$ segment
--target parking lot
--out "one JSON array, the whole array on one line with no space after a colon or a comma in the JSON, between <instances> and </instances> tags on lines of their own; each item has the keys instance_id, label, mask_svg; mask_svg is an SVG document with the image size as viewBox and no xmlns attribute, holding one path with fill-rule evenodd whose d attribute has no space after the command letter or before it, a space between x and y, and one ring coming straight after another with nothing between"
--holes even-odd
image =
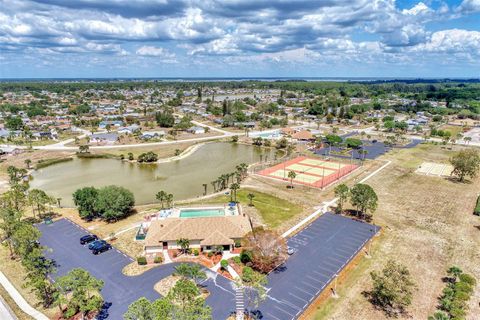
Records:
<instances>
[{"instance_id":1,"label":"parking lot","mask_svg":"<svg viewBox=\"0 0 480 320\"><path fill-rule=\"evenodd\" d=\"M315 151L316 154L326 156L333 156L347 159L351 158L356 159L368 159L373 160L387 153L393 147L386 146L384 142L378 141L374 142L366 140L362 140L364 145L358 149L353 149L349 151L349 155L345 155L337 154L343 152L343 148L337 147L326 147ZM400 149L405 149L412 148L416 146L422 142L422 140L413 140L407 144L403 146L396 146L393 148ZM362 149L368 152L364 155L360 153Z\"/></svg>"},{"instance_id":2,"label":"parking lot","mask_svg":"<svg viewBox=\"0 0 480 320\"><path fill-rule=\"evenodd\" d=\"M264 319L281 320L296 319L328 285L378 231L379 227L357 221L338 215L326 213L314 221L306 228L296 235L288 240L288 245L298 250L292 255L284 265L273 272L268 276L269 284L268 299L259 307Z\"/></svg>"},{"instance_id":3,"label":"parking lot","mask_svg":"<svg viewBox=\"0 0 480 320\"><path fill-rule=\"evenodd\" d=\"M379 228L370 224L360 222L338 215L326 213L314 221L302 231L288 240L288 245L298 250L283 265L268 275L268 297L259 308L264 319L281 320L296 319L324 289L373 236L378 232ZM172 273L176 264L169 264L156 267L138 276L125 276L121 270L134 259L115 249L94 256L88 248L79 244L79 238L89 233L68 219L62 219L50 225L37 225L42 233L41 244L50 248L45 254L51 258L55 259L58 264L58 271L53 278L64 275L74 268L84 268L97 278L104 280L105 284L102 293L108 307L103 314L103 318L114 319L122 319L129 305L134 301L143 296L153 301L161 297L153 288L155 283ZM213 309L213 319L224 319L235 310L235 293L231 281L207 269L208 279L202 284L211 292L206 301Z\"/></svg>"},{"instance_id":4,"label":"parking lot","mask_svg":"<svg viewBox=\"0 0 480 320\"><path fill-rule=\"evenodd\" d=\"M51 249L46 252L47 256L54 259L58 265L58 271L53 278L67 274L72 268L82 268L89 271L93 276L105 282L102 292L107 307L102 317L115 320L123 319L123 315L132 302L143 296L153 301L161 297L153 288L155 283L172 273L176 264L169 264L156 267L138 276L126 276L121 272L125 266L134 260L115 248L98 255L93 255L87 247L79 244L79 238L89 233L68 219L62 219L50 225L41 224L37 226L42 233L41 244ZM206 269L208 278L203 284L211 292L206 302L212 307L214 319L225 319L235 308L234 302L235 296L232 284L229 280Z\"/></svg>"}]
</instances>

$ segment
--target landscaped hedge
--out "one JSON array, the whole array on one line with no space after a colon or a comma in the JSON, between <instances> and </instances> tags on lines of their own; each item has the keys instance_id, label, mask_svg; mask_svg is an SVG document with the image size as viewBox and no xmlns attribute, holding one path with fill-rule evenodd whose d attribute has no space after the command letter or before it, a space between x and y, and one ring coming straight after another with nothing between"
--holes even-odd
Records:
<instances>
[{"instance_id":1,"label":"landscaped hedge","mask_svg":"<svg viewBox=\"0 0 480 320\"><path fill-rule=\"evenodd\" d=\"M480 216L480 195L477 199L476 206L474 210L474 214L478 216Z\"/></svg>"},{"instance_id":2,"label":"landscaped hedge","mask_svg":"<svg viewBox=\"0 0 480 320\"><path fill-rule=\"evenodd\" d=\"M141 257L137 257L137 261L138 265L145 265L147 264L147 260L146 257L140 256Z\"/></svg>"}]
</instances>

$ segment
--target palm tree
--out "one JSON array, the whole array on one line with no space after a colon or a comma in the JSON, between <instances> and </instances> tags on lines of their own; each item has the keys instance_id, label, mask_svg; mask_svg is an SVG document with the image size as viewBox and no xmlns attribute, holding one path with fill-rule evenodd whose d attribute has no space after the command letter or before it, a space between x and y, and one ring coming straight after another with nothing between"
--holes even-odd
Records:
<instances>
[{"instance_id":1,"label":"palm tree","mask_svg":"<svg viewBox=\"0 0 480 320\"><path fill-rule=\"evenodd\" d=\"M214 190L214 193L217 192L217 180L215 180L209 183L212 185L212 186Z\"/></svg>"},{"instance_id":2,"label":"palm tree","mask_svg":"<svg viewBox=\"0 0 480 320\"><path fill-rule=\"evenodd\" d=\"M293 171L289 171L288 173L288 177L290 180L290 188L293 188L293 179L297 178L296 177L296 173Z\"/></svg>"},{"instance_id":3,"label":"palm tree","mask_svg":"<svg viewBox=\"0 0 480 320\"><path fill-rule=\"evenodd\" d=\"M467 145L468 143L469 145L469 142L473 139L470 137L464 137L463 139Z\"/></svg>"},{"instance_id":4,"label":"palm tree","mask_svg":"<svg viewBox=\"0 0 480 320\"><path fill-rule=\"evenodd\" d=\"M173 207L173 201L174 197L173 194L169 193L171 194L167 194L165 198L168 207L171 208Z\"/></svg>"},{"instance_id":5,"label":"palm tree","mask_svg":"<svg viewBox=\"0 0 480 320\"><path fill-rule=\"evenodd\" d=\"M27 169L30 169L30 165L32 161L29 159L25 159L25 161L24 161L27 167Z\"/></svg>"},{"instance_id":6,"label":"palm tree","mask_svg":"<svg viewBox=\"0 0 480 320\"><path fill-rule=\"evenodd\" d=\"M188 251L189 247L189 240L185 238L181 238L176 241L178 246L180 246L182 251L184 254Z\"/></svg>"},{"instance_id":7,"label":"palm tree","mask_svg":"<svg viewBox=\"0 0 480 320\"><path fill-rule=\"evenodd\" d=\"M81 145L79 148L80 153L88 153L89 151L89 146L87 145Z\"/></svg>"},{"instance_id":8,"label":"palm tree","mask_svg":"<svg viewBox=\"0 0 480 320\"><path fill-rule=\"evenodd\" d=\"M205 184L202 184L202 185L204 188L204 197L207 193L207 186L209 185Z\"/></svg>"},{"instance_id":9,"label":"palm tree","mask_svg":"<svg viewBox=\"0 0 480 320\"><path fill-rule=\"evenodd\" d=\"M162 190L158 192L157 191L156 198L159 202L160 201L162 209L164 209L164 201L168 200L167 199L167 193L165 191Z\"/></svg>"},{"instance_id":10,"label":"palm tree","mask_svg":"<svg viewBox=\"0 0 480 320\"><path fill-rule=\"evenodd\" d=\"M249 201L249 206L253 206L253 198L256 196L252 193L249 193L247 196L250 202Z\"/></svg>"},{"instance_id":11,"label":"palm tree","mask_svg":"<svg viewBox=\"0 0 480 320\"><path fill-rule=\"evenodd\" d=\"M237 191L240 187L241 186L237 183L232 183L230 187L231 193L231 199L232 201L237 202ZM232 195L234 196L233 200L232 199Z\"/></svg>"},{"instance_id":12,"label":"palm tree","mask_svg":"<svg viewBox=\"0 0 480 320\"><path fill-rule=\"evenodd\" d=\"M362 149L363 150L359 150L358 152L360 155L361 160L364 161L366 157L367 153L368 155L368 150Z\"/></svg>"}]
</instances>

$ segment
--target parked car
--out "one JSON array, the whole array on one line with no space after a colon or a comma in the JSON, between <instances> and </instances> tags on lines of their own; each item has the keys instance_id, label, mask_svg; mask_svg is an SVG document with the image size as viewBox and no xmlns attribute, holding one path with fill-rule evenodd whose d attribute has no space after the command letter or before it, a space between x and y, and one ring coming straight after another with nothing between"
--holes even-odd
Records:
<instances>
[{"instance_id":1,"label":"parked car","mask_svg":"<svg viewBox=\"0 0 480 320\"><path fill-rule=\"evenodd\" d=\"M288 255L293 255L297 250L296 248L288 247L287 246L287 251Z\"/></svg>"},{"instance_id":2,"label":"parked car","mask_svg":"<svg viewBox=\"0 0 480 320\"><path fill-rule=\"evenodd\" d=\"M110 250L112 247L109 243L103 242L102 243L97 246L96 246L92 249L92 253L95 255L96 255L103 252Z\"/></svg>"},{"instance_id":3,"label":"parked car","mask_svg":"<svg viewBox=\"0 0 480 320\"><path fill-rule=\"evenodd\" d=\"M82 245L93 242L94 241L98 239L99 238L95 235L89 234L90 235L86 235L80 238L80 244Z\"/></svg>"},{"instance_id":4,"label":"parked car","mask_svg":"<svg viewBox=\"0 0 480 320\"><path fill-rule=\"evenodd\" d=\"M91 250L93 250L94 247L100 245L102 243L107 243L103 240L98 239L94 241L90 243L89 242L88 248Z\"/></svg>"}]
</instances>

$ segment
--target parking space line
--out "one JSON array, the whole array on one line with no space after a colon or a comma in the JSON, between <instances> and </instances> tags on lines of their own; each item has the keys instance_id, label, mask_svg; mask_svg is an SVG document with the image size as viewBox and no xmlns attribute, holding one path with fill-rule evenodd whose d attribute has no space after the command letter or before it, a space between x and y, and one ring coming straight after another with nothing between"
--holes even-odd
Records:
<instances>
[{"instance_id":1,"label":"parking space line","mask_svg":"<svg viewBox=\"0 0 480 320\"><path fill-rule=\"evenodd\" d=\"M283 320L279 318L268 312L265 314L270 315L268 316L278 320Z\"/></svg>"},{"instance_id":2,"label":"parking space line","mask_svg":"<svg viewBox=\"0 0 480 320\"><path fill-rule=\"evenodd\" d=\"M319 289L317 287L312 285L309 283L303 282L305 281L300 281L301 283L305 285L314 289L315 290Z\"/></svg>"},{"instance_id":3,"label":"parking space line","mask_svg":"<svg viewBox=\"0 0 480 320\"><path fill-rule=\"evenodd\" d=\"M291 292L288 292L288 294L301 301L302 301L303 304L306 300L303 299L299 297Z\"/></svg>"},{"instance_id":4,"label":"parking space line","mask_svg":"<svg viewBox=\"0 0 480 320\"><path fill-rule=\"evenodd\" d=\"M294 315L284 310L277 305L279 304L277 304L273 307L276 308L278 310L279 310L284 313L288 314L288 315L293 317Z\"/></svg>"},{"instance_id":5,"label":"parking space line","mask_svg":"<svg viewBox=\"0 0 480 320\"><path fill-rule=\"evenodd\" d=\"M313 294L309 292L308 291L304 290L303 289L298 287L299 286L294 286L295 289L304 293L310 296L311 295Z\"/></svg>"}]
</instances>

